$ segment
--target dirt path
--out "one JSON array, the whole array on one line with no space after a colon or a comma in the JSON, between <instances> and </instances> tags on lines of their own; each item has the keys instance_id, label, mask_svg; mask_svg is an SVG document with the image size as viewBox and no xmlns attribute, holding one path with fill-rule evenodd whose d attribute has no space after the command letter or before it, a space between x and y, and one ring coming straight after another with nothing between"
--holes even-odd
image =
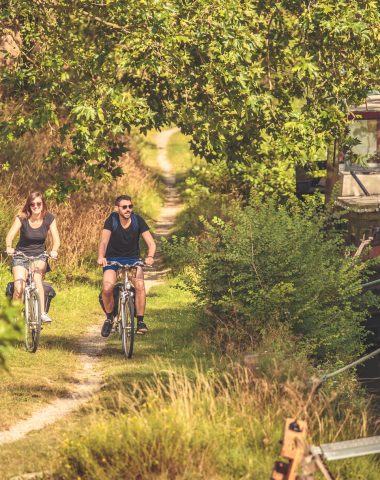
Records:
<instances>
[{"instance_id":1,"label":"dirt path","mask_svg":"<svg viewBox=\"0 0 380 480\"><path fill-rule=\"evenodd\" d=\"M62 418L89 400L102 386L102 375L97 364L103 348L106 342L99 334L103 318L99 318L99 324L91 326L84 337L80 341L80 347L79 362L81 366L79 370L74 388L70 397L58 399L36 412L31 417L17 423L7 431L0 431L0 445L13 442L22 438L30 432L44 428ZM155 140L158 148L157 160L163 173L164 181L166 185L166 201L160 212L156 228L156 237L167 236L179 209L179 198L175 186L175 177L171 172L171 166L167 158L166 149L170 137L178 130L173 129L157 133ZM147 292L153 285L163 282L166 274L162 267L146 275L146 288Z\"/></svg>"},{"instance_id":2,"label":"dirt path","mask_svg":"<svg viewBox=\"0 0 380 480\"><path fill-rule=\"evenodd\" d=\"M169 236L170 230L173 226L175 218L180 209L180 200L179 195L175 187L176 177L172 172L172 168L167 156L167 145L170 138L173 134L179 131L176 127L156 134L155 141L158 149L157 160L162 173L163 180L166 186L165 191L165 203L160 212L159 217L156 223L155 235L156 241L161 237ZM147 291L154 284L162 283L166 277L167 271L163 268L159 251L156 255L156 260L155 267L152 272L147 271L145 275L145 282Z\"/></svg>"}]
</instances>

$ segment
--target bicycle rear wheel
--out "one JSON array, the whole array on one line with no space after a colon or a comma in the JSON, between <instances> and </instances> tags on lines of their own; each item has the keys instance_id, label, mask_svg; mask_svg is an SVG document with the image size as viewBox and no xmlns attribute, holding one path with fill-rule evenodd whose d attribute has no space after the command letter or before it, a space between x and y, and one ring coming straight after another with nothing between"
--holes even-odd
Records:
<instances>
[{"instance_id":1,"label":"bicycle rear wheel","mask_svg":"<svg viewBox=\"0 0 380 480\"><path fill-rule=\"evenodd\" d=\"M41 311L39 294L36 290L32 290L29 294L25 300L25 346L27 351L31 353L36 352L39 342L41 330Z\"/></svg>"},{"instance_id":2,"label":"bicycle rear wheel","mask_svg":"<svg viewBox=\"0 0 380 480\"><path fill-rule=\"evenodd\" d=\"M131 358L133 354L134 340L135 329L134 326L134 312L133 297L129 296L126 300L122 307L121 328L121 333L122 347L125 354L127 358Z\"/></svg>"}]
</instances>

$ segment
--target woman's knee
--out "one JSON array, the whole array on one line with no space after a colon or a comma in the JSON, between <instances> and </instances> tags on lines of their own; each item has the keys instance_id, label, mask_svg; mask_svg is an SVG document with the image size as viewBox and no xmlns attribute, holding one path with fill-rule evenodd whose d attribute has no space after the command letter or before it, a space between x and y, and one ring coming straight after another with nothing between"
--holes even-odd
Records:
<instances>
[{"instance_id":1,"label":"woman's knee","mask_svg":"<svg viewBox=\"0 0 380 480\"><path fill-rule=\"evenodd\" d=\"M36 283L37 287L42 287L43 285L43 279L41 275L39 274L35 274L34 277L35 285Z\"/></svg>"},{"instance_id":2,"label":"woman's knee","mask_svg":"<svg viewBox=\"0 0 380 480\"><path fill-rule=\"evenodd\" d=\"M25 281L23 279L19 279L14 281L14 298L22 298L24 290L25 285Z\"/></svg>"}]
</instances>

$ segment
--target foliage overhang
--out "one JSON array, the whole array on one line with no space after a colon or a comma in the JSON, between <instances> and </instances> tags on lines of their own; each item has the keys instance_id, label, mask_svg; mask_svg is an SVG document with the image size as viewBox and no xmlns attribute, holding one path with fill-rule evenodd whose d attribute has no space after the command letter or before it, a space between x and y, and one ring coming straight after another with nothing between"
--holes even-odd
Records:
<instances>
[{"instance_id":1,"label":"foliage overhang","mask_svg":"<svg viewBox=\"0 0 380 480\"><path fill-rule=\"evenodd\" d=\"M359 0L319 0L312 2L297 0L264 1L258 0L232 0L226 4L220 0L133 0L126 2L111 0L92 1L88 0L3 0L1 12L2 38L8 33L21 36L20 54L11 61L2 61L1 72L2 107L0 137L1 149L28 132L49 127L55 143L46 160L57 166L56 184L51 191L65 193L81 187L84 181L74 181L73 175L107 180L122 174L117 159L123 150L122 135L133 127L145 131L174 123L190 136L193 151L210 161L226 163L235 186L243 193L248 192L258 177L266 178L266 172L275 171L280 178L282 170L320 159L322 150L332 139L343 139L350 108L366 96L368 90L378 87L380 20L378 2Z\"/></svg>"}]
</instances>

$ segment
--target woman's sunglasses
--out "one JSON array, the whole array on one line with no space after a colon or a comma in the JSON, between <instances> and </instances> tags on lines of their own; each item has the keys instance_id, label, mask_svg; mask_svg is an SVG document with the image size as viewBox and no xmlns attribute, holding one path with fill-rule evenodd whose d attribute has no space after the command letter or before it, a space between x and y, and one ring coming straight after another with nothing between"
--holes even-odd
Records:
<instances>
[{"instance_id":1,"label":"woman's sunglasses","mask_svg":"<svg viewBox=\"0 0 380 480\"><path fill-rule=\"evenodd\" d=\"M30 202L30 207L40 207L42 206L42 202L32 202L31 204Z\"/></svg>"}]
</instances>

